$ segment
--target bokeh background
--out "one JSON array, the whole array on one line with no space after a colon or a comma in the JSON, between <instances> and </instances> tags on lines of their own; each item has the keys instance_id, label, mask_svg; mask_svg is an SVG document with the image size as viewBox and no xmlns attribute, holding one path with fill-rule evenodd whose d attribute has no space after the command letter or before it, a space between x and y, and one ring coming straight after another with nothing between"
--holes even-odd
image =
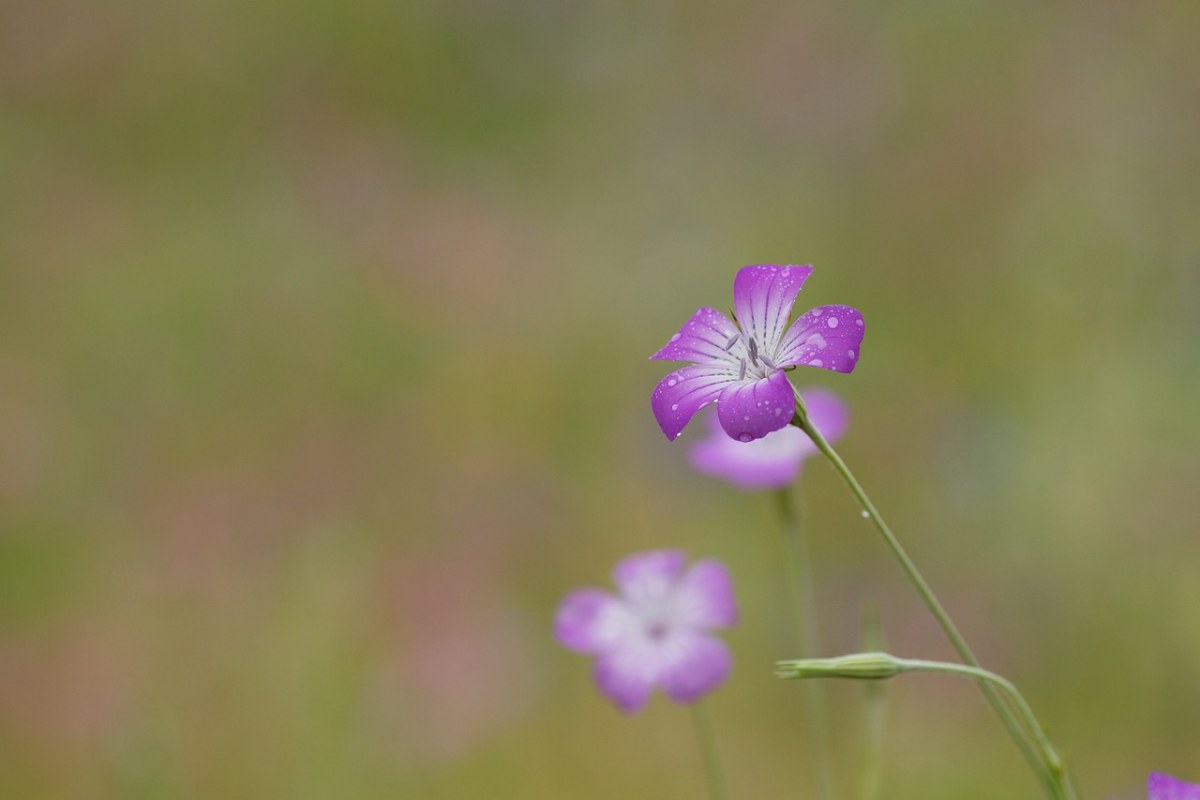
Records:
<instances>
[{"instance_id":1,"label":"bokeh background","mask_svg":"<svg viewBox=\"0 0 1200 800\"><path fill-rule=\"evenodd\" d=\"M686 436L668 444L649 413L649 392L666 367L646 359L699 305L727 306L734 270L750 262L815 263L801 306L843 302L863 309L869 329L857 373L794 376L842 392L854 412L842 449L988 664L1018 681L1075 767L1086 797L1137 797L1150 768L1200 781L1200 416L1200 5L1179 2L665 3L460 0L81 2L6 0L0 9L0 790L2 798L683 798L705 791L688 712L659 698L641 716L622 718L591 689L587 663L551 641L552 609L571 587L606 583L609 566L626 553L669 545L724 559L735 573L744 619L730 637L738 668L710 703L734 797L811 797L804 692L770 677L773 660L795 654L770 497L742 493L689 471ZM885 798L1035 797L1036 786L972 685L921 675L888 684ZM832 471L814 461L802 478L829 655L856 647L863 608L879 607L889 647L903 656L952 656ZM838 782L850 798L862 765L862 686L832 685Z\"/></svg>"}]
</instances>

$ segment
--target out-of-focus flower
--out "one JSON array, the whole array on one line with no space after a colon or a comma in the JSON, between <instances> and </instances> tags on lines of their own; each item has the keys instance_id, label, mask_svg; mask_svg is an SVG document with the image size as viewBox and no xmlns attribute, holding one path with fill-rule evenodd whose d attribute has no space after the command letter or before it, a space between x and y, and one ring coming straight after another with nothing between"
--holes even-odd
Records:
<instances>
[{"instance_id":1,"label":"out-of-focus flower","mask_svg":"<svg viewBox=\"0 0 1200 800\"><path fill-rule=\"evenodd\" d=\"M668 374L654 389L651 407L664 434L673 441L700 408L717 401L719 423L730 437L747 443L787 426L794 414L794 398L784 368L804 365L848 373L855 369L864 332L863 316L856 309L841 305L820 306L804 313L788 328L788 322L797 293L813 270L811 266L750 265L739 270L734 283L734 322L714 308L701 307L652 359L689 361L693 364Z\"/></svg>"},{"instance_id":2,"label":"out-of-focus flower","mask_svg":"<svg viewBox=\"0 0 1200 800\"><path fill-rule=\"evenodd\" d=\"M798 428L790 425L754 441L744 442L728 437L715 414L710 419L711 435L694 444L690 453L692 463L698 471L723 479L745 490L781 488L794 482L805 458L818 452L808 435ZM848 424L849 412L844 402L831 390L815 387L800 390L810 420L826 439L832 442L842 435Z\"/></svg>"},{"instance_id":3,"label":"out-of-focus flower","mask_svg":"<svg viewBox=\"0 0 1200 800\"><path fill-rule=\"evenodd\" d=\"M1200 784L1187 783L1162 773L1150 773L1147 783L1148 800L1200 800Z\"/></svg>"},{"instance_id":4,"label":"out-of-focus flower","mask_svg":"<svg viewBox=\"0 0 1200 800\"><path fill-rule=\"evenodd\" d=\"M692 703L721 684L727 676L733 663L727 646L709 631L734 625L738 615L730 577L724 565L714 560L702 560L687 568L685 553L668 549L632 555L619 562L612 573L620 595L589 587L574 591L563 600L556 613L555 632L559 641L570 650L595 656L594 679L601 692L626 713L634 713L645 705L656 686L675 702Z\"/></svg>"}]
</instances>

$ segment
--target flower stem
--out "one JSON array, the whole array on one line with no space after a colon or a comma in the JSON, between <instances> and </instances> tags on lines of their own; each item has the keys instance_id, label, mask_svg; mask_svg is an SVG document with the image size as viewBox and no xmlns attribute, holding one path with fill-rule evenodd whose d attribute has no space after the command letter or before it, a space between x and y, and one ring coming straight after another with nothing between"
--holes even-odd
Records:
<instances>
[{"instance_id":1,"label":"flower stem","mask_svg":"<svg viewBox=\"0 0 1200 800\"><path fill-rule=\"evenodd\" d=\"M865 748L860 786L860 800L877 800L881 797L883 770L883 748L887 722L887 700L883 684L871 683L866 686L866 695L864 703L864 726ZM884 643L878 611L873 606L863 612L860 641L865 649L884 650Z\"/></svg>"},{"instance_id":2,"label":"flower stem","mask_svg":"<svg viewBox=\"0 0 1200 800\"><path fill-rule=\"evenodd\" d=\"M1049 740L1025 698L1008 679L988 670L963 664L917 659L898 658L888 653L875 651L824 659L803 659L779 662L777 666L777 676L785 678L809 678L835 677L859 679L871 681L884 680L906 672L927 672L949 674L967 677L999 687L1007 696L1017 711L1026 730L1033 738L1040 752L1053 773L1061 778L1065 772L1062 760Z\"/></svg>"},{"instance_id":3,"label":"flower stem","mask_svg":"<svg viewBox=\"0 0 1200 800\"><path fill-rule=\"evenodd\" d=\"M710 800L729 800L723 772L721 766L712 724L704 701L700 700L691 705L693 720L704 764Z\"/></svg>"},{"instance_id":4,"label":"flower stem","mask_svg":"<svg viewBox=\"0 0 1200 800\"><path fill-rule=\"evenodd\" d=\"M1020 715L1022 721L1033 737L1044 759L1057 780L1061 780L1065 772L1065 765L1044 731L1025 698L1008 679L983 668L967 665L916 659L901 659L906 671L937 672L971 677L988 682L999 687L1007 694Z\"/></svg>"},{"instance_id":5,"label":"flower stem","mask_svg":"<svg viewBox=\"0 0 1200 800\"><path fill-rule=\"evenodd\" d=\"M807 657L817 655L821 649L816 600L815 581L808 538L800 518L793 506L787 490L782 488L777 493L783 543L788 552L797 609L798 642L801 653ZM816 775L818 787L818 796L824 800L832 800L834 793L832 774L827 705L824 687L817 683L811 683L808 692L809 707L807 716L810 736L817 764Z\"/></svg>"},{"instance_id":6,"label":"flower stem","mask_svg":"<svg viewBox=\"0 0 1200 800\"><path fill-rule=\"evenodd\" d=\"M809 420L802 399L797 391L796 395L797 411L792 423L803 430L840 475L899 563L911 583L965 664L980 669L978 660L923 576L882 517L859 482L839 455ZM1030 741L1011 708L987 680L978 677L978 685L1032 769L1039 778L1050 796L1056 800L1072 800L1075 795L1061 760L1057 768Z\"/></svg>"}]
</instances>

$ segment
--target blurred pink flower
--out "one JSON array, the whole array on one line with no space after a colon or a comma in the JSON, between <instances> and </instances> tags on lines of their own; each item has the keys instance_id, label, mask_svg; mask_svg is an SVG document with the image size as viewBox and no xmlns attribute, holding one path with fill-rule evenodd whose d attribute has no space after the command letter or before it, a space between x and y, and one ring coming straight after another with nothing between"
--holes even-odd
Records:
<instances>
[{"instance_id":1,"label":"blurred pink flower","mask_svg":"<svg viewBox=\"0 0 1200 800\"><path fill-rule=\"evenodd\" d=\"M796 479L805 458L818 452L808 435L799 429L790 425L754 441L744 442L729 437L721 427L716 415L709 417L710 436L696 442L690 453L692 464L699 471L727 481L740 488L750 490L780 488L790 485ZM844 402L831 390L820 388L807 388L801 391L811 421L827 440L834 441L844 433L849 421L849 412Z\"/></svg>"},{"instance_id":2,"label":"blurred pink flower","mask_svg":"<svg viewBox=\"0 0 1200 800\"><path fill-rule=\"evenodd\" d=\"M556 613L555 630L558 640L568 649L595 656L594 678L599 689L625 713L637 712L646 704L654 688L659 686L670 699L682 703L692 703L724 682L733 663L726 645L708 631L734 625L738 616L728 569L715 560L703 560L685 569L686 557L681 551L655 551L629 556L617 564L612 575L620 591L619 597L599 589L586 588L574 591L563 600Z\"/></svg>"},{"instance_id":3,"label":"blurred pink flower","mask_svg":"<svg viewBox=\"0 0 1200 800\"><path fill-rule=\"evenodd\" d=\"M1162 773L1150 773L1147 783L1148 800L1200 800L1200 784L1187 783Z\"/></svg>"}]
</instances>

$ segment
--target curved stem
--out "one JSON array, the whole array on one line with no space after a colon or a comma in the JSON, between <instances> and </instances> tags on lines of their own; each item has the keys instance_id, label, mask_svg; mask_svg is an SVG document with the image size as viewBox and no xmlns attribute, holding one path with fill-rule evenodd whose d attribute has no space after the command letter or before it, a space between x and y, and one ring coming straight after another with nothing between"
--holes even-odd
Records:
<instances>
[{"instance_id":1,"label":"curved stem","mask_svg":"<svg viewBox=\"0 0 1200 800\"><path fill-rule=\"evenodd\" d=\"M796 392L797 413L792 423L803 430L840 475L899 563L911 583L965 664L980 669L980 664L969 646L923 576L882 517L859 482L839 455L809 420L801 396ZM1069 783L1041 757L1029 740L1011 709L989 681L979 678L978 683L982 691L1028 763L1043 784L1050 796L1059 800L1070 800L1074 795Z\"/></svg>"},{"instance_id":2,"label":"curved stem","mask_svg":"<svg viewBox=\"0 0 1200 800\"><path fill-rule=\"evenodd\" d=\"M1065 765L1044 731L1025 698L1009 680L991 671L975 666L917 659L899 659L907 671L921 671L960 675L987 681L999 687L1005 691L1017 709L1025 725L1034 738L1052 772L1061 777L1065 772Z\"/></svg>"},{"instance_id":3,"label":"curved stem","mask_svg":"<svg viewBox=\"0 0 1200 800\"><path fill-rule=\"evenodd\" d=\"M792 581L797 609L798 637L801 654L806 657L816 656L821 649L819 626L816 605L815 581L807 535L786 489L780 489L777 493L782 539L792 565ZM816 773L819 795L824 800L830 800L834 797L829 740L829 721L824 687L813 682L808 689L809 708L808 712L809 732L815 752L817 763Z\"/></svg>"},{"instance_id":4,"label":"curved stem","mask_svg":"<svg viewBox=\"0 0 1200 800\"><path fill-rule=\"evenodd\" d=\"M1074 798L1074 787L1067 785L1060 785L1066 777L1065 765L1044 731L1025 698L1009 680L998 674L982 668L956 663L917 659L899 658L883 651L869 651L830 658L800 659L777 662L776 677L791 679L838 678L872 681L886 680L907 672L931 672L967 677L999 687L1016 709L1027 733L1032 737L1056 783L1056 787L1070 797Z\"/></svg>"},{"instance_id":5,"label":"curved stem","mask_svg":"<svg viewBox=\"0 0 1200 800\"><path fill-rule=\"evenodd\" d=\"M693 720L705 769L706 779L711 800L728 800L728 794L716 744L713 727L703 700L692 704Z\"/></svg>"}]
</instances>

